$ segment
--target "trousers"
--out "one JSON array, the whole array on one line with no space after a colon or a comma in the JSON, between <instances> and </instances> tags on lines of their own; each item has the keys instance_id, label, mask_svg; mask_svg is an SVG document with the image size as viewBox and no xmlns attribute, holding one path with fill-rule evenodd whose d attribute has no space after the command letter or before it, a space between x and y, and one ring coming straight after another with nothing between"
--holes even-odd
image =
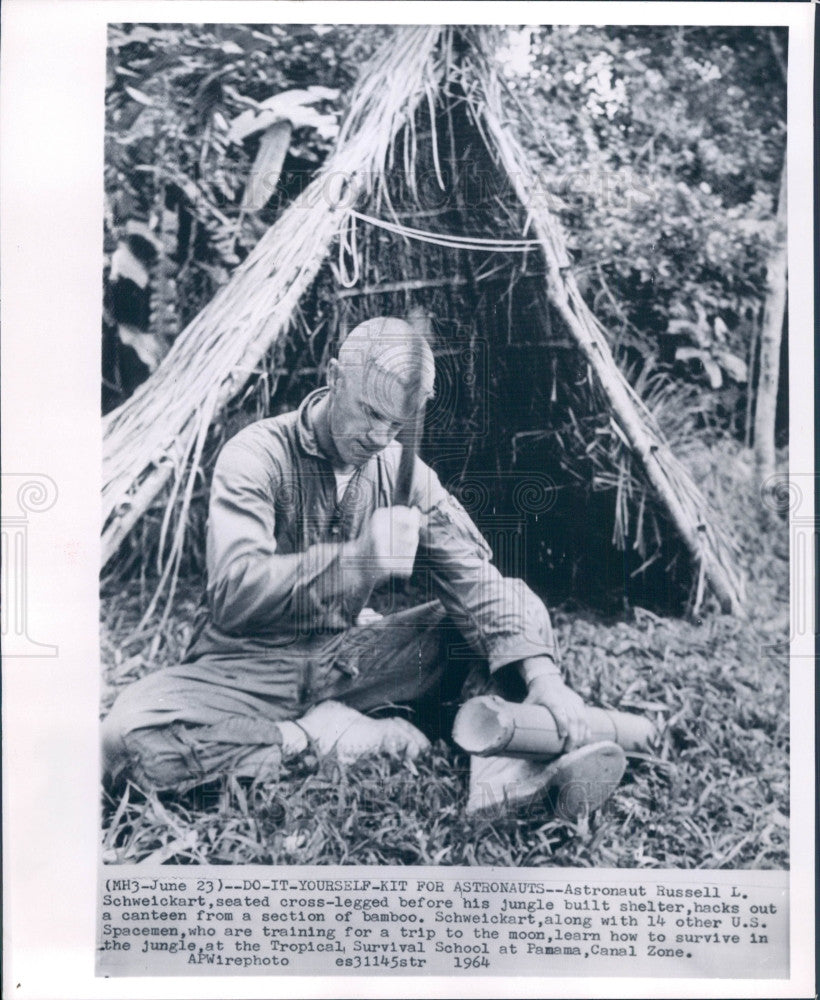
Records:
<instances>
[{"instance_id":1,"label":"trousers","mask_svg":"<svg viewBox=\"0 0 820 1000\"><path fill-rule=\"evenodd\" d=\"M246 757L262 748L282 744L277 722L301 717L312 705L335 699L363 712L399 705L417 704L426 716L418 720L424 729L440 720L431 717L446 711L446 704L457 698L463 681L474 666L456 632L444 623L445 611L436 600L342 632L302 638L288 645L253 651L244 656L212 654L149 674L122 691L102 725L103 764L106 777L115 782L127 776L145 788L186 790L237 768Z\"/></svg>"}]
</instances>

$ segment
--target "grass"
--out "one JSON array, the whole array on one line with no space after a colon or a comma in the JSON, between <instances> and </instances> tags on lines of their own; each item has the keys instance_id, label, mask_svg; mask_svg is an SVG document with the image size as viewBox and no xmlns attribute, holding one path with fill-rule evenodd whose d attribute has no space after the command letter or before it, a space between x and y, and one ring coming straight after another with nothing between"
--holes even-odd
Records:
<instances>
[{"instance_id":1,"label":"grass","mask_svg":"<svg viewBox=\"0 0 820 1000\"><path fill-rule=\"evenodd\" d=\"M279 781L255 784L230 778L182 796L147 794L131 784L116 799L106 796L103 803L103 849L106 862L314 864L375 864L700 868L785 868L789 864L788 683L788 539L785 521L766 520L753 487L748 455L730 444L688 456L705 490L731 515L742 544L749 581L748 621L726 616L709 606L695 620L662 617L639 607L615 622L567 608L552 611L556 634L573 688L594 704L648 713L658 724L661 736L653 754L633 756L622 784L601 810L573 825L541 809L492 821L464 817L468 758L441 740L415 763L371 758L343 771L332 761L306 756L287 766ZM133 632L150 595L134 582L103 599L102 642L106 708L119 688L146 672L175 661L187 643L198 593L183 594L159 635Z\"/></svg>"}]
</instances>

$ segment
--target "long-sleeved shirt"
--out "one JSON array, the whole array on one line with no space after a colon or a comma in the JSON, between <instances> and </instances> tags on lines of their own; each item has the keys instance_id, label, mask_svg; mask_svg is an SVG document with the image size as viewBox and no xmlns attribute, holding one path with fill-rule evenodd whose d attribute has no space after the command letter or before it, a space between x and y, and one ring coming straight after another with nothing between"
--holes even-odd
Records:
<instances>
[{"instance_id":1,"label":"long-sleeved shirt","mask_svg":"<svg viewBox=\"0 0 820 1000\"><path fill-rule=\"evenodd\" d=\"M339 503L331 461L318 444L314 410L327 389L311 392L296 411L247 426L223 447L215 467L211 490L207 550L209 624L195 654L229 654L240 642L245 652L285 645L318 632L337 632L351 627L370 596L361 572L352 572L349 541L358 537L367 519L377 508L395 505L401 446L395 442L368 460L351 478ZM487 659L491 671L528 656L554 656L553 636L546 607L521 580L503 577L492 563L491 549L459 501L444 489L434 471L416 457L408 502L424 513L416 565L428 570L433 592L474 653Z\"/></svg>"}]
</instances>

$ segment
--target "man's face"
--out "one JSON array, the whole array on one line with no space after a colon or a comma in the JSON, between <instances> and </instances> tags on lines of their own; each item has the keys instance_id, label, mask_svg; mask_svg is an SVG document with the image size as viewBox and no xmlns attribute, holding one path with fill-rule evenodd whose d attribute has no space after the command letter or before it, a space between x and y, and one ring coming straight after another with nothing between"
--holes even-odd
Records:
<instances>
[{"instance_id":1,"label":"man's face","mask_svg":"<svg viewBox=\"0 0 820 1000\"><path fill-rule=\"evenodd\" d=\"M360 466L390 443L405 424L416 417L424 402L419 392L408 390L395 376L372 365L364 370L354 367L343 370L333 361L328 367L328 382L331 390L329 417L330 432L340 457L347 465Z\"/></svg>"}]
</instances>

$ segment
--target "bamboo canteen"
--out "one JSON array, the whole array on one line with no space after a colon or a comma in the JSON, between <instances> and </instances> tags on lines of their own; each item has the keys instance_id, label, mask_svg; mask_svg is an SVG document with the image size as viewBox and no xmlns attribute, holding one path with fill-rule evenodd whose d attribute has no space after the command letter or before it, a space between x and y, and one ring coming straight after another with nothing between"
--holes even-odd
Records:
<instances>
[{"instance_id":1,"label":"bamboo canteen","mask_svg":"<svg viewBox=\"0 0 820 1000\"><path fill-rule=\"evenodd\" d=\"M565 740L559 734L555 719L546 707L534 704L511 703L493 694L469 699L459 710L454 721L453 738L462 749L478 756L498 755L528 757L553 757L563 752ZM618 711L587 707L586 715L590 731L588 742L612 741L628 752L647 752L655 734L655 726L643 716Z\"/></svg>"}]
</instances>

